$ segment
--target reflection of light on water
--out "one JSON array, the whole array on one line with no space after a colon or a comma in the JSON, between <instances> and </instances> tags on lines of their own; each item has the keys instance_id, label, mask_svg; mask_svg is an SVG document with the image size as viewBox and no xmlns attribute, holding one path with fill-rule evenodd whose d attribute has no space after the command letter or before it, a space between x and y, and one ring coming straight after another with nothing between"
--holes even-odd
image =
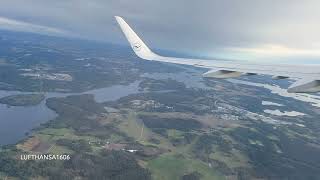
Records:
<instances>
[{"instance_id":1,"label":"reflection of light on water","mask_svg":"<svg viewBox=\"0 0 320 180\"><path fill-rule=\"evenodd\" d=\"M278 116L286 116L293 117L300 116L304 116L305 114L300 112L294 111L286 111L282 112L279 110L271 110L268 109L264 110L264 112L270 114Z\"/></svg>"},{"instance_id":2,"label":"reflection of light on water","mask_svg":"<svg viewBox=\"0 0 320 180\"><path fill-rule=\"evenodd\" d=\"M280 95L280 96L293 98L297 100L310 103L311 105L316 107L320 107L320 97L319 95L315 95L300 93L289 93L288 94L287 89L283 89L278 86L276 86L268 84L256 83L245 81L233 79L226 80L232 83L244 84L245 85L253 86L265 88L271 90L271 93Z\"/></svg>"},{"instance_id":3,"label":"reflection of light on water","mask_svg":"<svg viewBox=\"0 0 320 180\"><path fill-rule=\"evenodd\" d=\"M285 106L282 104L276 103L268 101L262 101L262 103L261 104L265 106Z\"/></svg>"}]
</instances>

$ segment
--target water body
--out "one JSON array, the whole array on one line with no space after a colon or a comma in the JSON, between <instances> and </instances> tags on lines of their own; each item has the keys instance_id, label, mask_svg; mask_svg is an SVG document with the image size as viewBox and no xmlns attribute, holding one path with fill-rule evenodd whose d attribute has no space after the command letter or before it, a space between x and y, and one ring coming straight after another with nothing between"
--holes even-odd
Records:
<instances>
[{"instance_id":1,"label":"water body","mask_svg":"<svg viewBox=\"0 0 320 180\"><path fill-rule=\"evenodd\" d=\"M268 109L264 110L264 112L270 114L278 116L290 116L288 117L303 116L307 114L305 114L300 112L294 111L285 111L283 112L279 110L273 110Z\"/></svg>"},{"instance_id":2,"label":"water body","mask_svg":"<svg viewBox=\"0 0 320 180\"><path fill-rule=\"evenodd\" d=\"M46 101L42 101L41 103L35 106L24 107L8 106L0 103L0 145L14 144L25 137L28 132L39 125L57 117L57 114L46 106ZM138 93L139 86L139 82L135 82L128 85L117 85L105 88L97 89L81 93L46 93L46 99L54 97L64 97L72 95L93 94L96 101L101 102L112 101L131 94ZM28 94L27 92L11 91L0 91L0 98L12 95L24 94Z\"/></svg>"},{"instance_id":3,"label":"water body","mask_svg":"<svg viewBox=\"0 0 320 180\"><path fill-rule=\"evenodd\" d=\"M277 103L276 103L268 101L262 101L262 105L267 106L277 106L281 107L285 105Z\"/></svg>"},{"instance_id":4,"label":"water body","mask_svg":"<svg viewBox=\"0 0 320 180\"><path fill-rule=\"evenodd\" d=\"M300 101L309 103L313 106L318 107L320 107L320 93L311 94L299 93L289 93L288 94L287 89L284 89L276 85L266 84L261 83L257 83L246 81L235 79L228 79L227 81L234 83L247 85L250 86L262 87L263 88L268 89L274 94L280 95L280 96L292 98Z\"/></svg>"}]
</instances>

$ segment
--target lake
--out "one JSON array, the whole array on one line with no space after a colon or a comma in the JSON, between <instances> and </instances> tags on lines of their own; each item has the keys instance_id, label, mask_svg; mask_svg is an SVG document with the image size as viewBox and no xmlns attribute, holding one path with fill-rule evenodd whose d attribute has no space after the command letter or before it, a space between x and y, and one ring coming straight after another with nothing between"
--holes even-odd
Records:
<instances>
[{"instance_id":1,"label":"lake","mask_svg":"<svg viewBox=\"0 0 320 180\"><path fill-rule=\"evenodd\" d=\"M57 117L57 114L46 106L46 100L35 106L22 107L8 106L0 103L0 145L14 144L25 137L26 133L30 132L33 128L37 127L42 123L44 123ZM137 81L128 85L117 85L105 88L97 89L81 93L60 93L50 92L46 93L46 99L54 97L64 97L72 95L93 94L96 101L99 102L103 102L116 100L122 97L139 92L139 82ZM28 92L10 91L0 91L0 98L12 95L23 94L28 94Z\"/></svg>"}]
</instances>

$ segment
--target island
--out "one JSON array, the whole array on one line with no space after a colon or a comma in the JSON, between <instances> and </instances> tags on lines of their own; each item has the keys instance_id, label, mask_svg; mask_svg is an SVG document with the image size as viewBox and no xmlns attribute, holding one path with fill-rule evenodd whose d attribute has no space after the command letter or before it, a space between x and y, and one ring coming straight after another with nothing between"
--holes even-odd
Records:
<instances>
[{"instance_id":1,"label":"island","mask_svg":"<svg viewBox=\"0 0 320 180\"><path fill-rule=\"evenodd\" d=\"M13 95L4 97L0 99L0 103L3 104L5 104L11 106L32 106L37 105L42 102L45 98L45 95L41 94L22 94L18 95Z\"/></svg>"}]
</instances>

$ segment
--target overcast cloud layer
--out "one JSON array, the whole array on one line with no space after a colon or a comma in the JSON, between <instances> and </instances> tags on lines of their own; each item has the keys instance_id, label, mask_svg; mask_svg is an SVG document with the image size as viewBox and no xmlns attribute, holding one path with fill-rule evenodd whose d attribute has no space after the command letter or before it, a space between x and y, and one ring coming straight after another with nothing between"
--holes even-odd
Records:
<instances>
[{"instance_id":1,"label":"overcast cloud layer","mask_svg":"<svg viewBox=\"0 0 320 180\"><path fill-rule=\"evenodd\" d=\"M130 0L32 0L25 1L16 0L1 0L0 5L0 28L30 31L52 34L58 33L68 36L70 31L74 35L84 38L122 44L126 43L112 16L118 15L124 17L135 30L151 47L159 49L169 49L177 51L184 51L189 53L226 59L233 59L264 60L269 59L276 60L280 59L295 60L315 60L312 62L319 62L320 54L320 13L319 9L320 5L319 0L226 0L203 0L197 1L175 0L163 0L159 1L145 0L134 1Z\"/></svg>"}]
</instances>

